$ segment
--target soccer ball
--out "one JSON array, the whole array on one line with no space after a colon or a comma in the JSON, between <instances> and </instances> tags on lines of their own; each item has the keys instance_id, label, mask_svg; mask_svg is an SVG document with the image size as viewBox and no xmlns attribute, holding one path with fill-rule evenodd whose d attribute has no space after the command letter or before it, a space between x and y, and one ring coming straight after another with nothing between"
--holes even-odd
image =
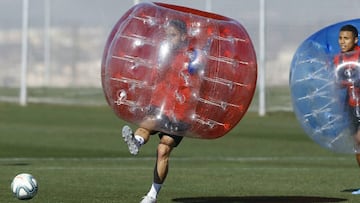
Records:
<instances>
[{"instance_id":1,"label":"soccer ball","mask_svg":"<svg viewBox=\"0 0 360 203\"><path fill-rule=\"evenodd\" d=\"M22 173L15 176L11 184L11 189L15 197L19 199L20 200L25 200L32 199L37 193L38 189L38 185L36 179L30 174L26 173Z\"/></svg>"}]
</instances>

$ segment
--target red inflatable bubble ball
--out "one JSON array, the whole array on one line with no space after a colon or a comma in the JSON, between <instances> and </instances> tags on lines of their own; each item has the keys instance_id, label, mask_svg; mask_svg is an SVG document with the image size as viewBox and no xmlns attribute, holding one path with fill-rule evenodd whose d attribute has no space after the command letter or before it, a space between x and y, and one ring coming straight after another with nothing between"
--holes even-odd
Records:
<instances>
[{"instance_id":1,"label":"red inflatable bubble ball","mask_svg":"<svg viewBox=\"0 0 360 203\"><path fill-rule=\"evenodd\" d=\"M206 139L212 139L224 136L228 132L240 121L246 112L252 100L256 86L257 70L256 55L250 38L244 27L236 21L230 18L215 14L180 6L161 3L142 3L134 6L121 17L112 30L106 44L102 60L101 76L103 89L108 103L118 117L126 121L154 130L176 135Z\"/></svg>"}]
</instances>

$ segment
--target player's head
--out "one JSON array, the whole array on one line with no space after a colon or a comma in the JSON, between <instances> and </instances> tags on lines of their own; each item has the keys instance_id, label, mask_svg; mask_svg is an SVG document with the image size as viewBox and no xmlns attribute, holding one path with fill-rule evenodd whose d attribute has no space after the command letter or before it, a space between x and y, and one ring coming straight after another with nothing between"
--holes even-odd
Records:
<instances>
[{"instance_id":1,"label":"player's head","mask_svg":"<svg viewBox=\"0 0 360 203\"><path fill-rule=\"evenodd\" d=\"M184 45L185 43L186 45L187 37L187 31L186 24L184 21L180 20L172 20L167 23L166 30L165 29L167 39L170 44L171 49L175 50Z\"/></svg>"},{"instance_id":2,"label":"player's head","mask_svg":"<svg viewBox=\"0 0 360 203\"><path fill-rule=\"evenodd\" d=\"M340 47L341 52L343 53L351 51L353 51L358 42L358 32L357 28L352 25L343 25L345 26L341 27L339 34L338 42Z\"/></svg>"}]
</instances>

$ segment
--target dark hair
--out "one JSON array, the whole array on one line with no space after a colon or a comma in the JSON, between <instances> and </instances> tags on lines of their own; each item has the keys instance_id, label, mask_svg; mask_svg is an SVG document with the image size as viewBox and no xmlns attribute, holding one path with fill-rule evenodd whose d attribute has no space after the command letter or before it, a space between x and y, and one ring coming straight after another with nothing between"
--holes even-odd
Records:
<instances>
[{"instance_id":1,"label":"dark hair","mask_svg":"<svg viewBox=\"0 0 360 203\"><path fill-rule=\"evenodd\" d=\"M348 24L343 26L342 26L340 30L341 31L348 31L352 32L354 37L358 37L358 31L356 27L352 25Z\"/></svg>"},{"instance_id":2,"label":"dark hair","mask_svg":"<svg viewBox=\"0 0 360 203\"><path fill-rule=\"evenodd\" d=\"M175 19L177 20L173 20L169 21L168 25L171 26L175 27L176 29L180 31L181 34L186 34L187 32L187 27L185 22L181 20Z\"/></svg>"}]
</instances>

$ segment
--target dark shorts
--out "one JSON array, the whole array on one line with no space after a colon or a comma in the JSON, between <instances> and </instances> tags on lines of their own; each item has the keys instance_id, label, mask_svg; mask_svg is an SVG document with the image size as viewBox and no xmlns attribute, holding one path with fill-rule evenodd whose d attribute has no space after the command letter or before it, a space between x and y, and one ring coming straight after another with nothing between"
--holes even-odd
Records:
<instances>
[{"instance_id":1,"label":"dark shorts","mask_svg":"<svg viewBox=\"0 0 360 203\"><path fill-rule=\"evenodd\" d=\"M180 135L184 135L189 128L190 128L190 124L180 121L174 121L167 116L166 115L160 115L160 111L157 107L150 107L149 111L148 112L148 116L153 116L158 117L160 116L159 122L158 122L156 127L157 131L153 131L149 134L157 134L158 132L160 140L163 136L168 136L174 139L175 144L174 147L178 146L184 137Z\"/></svg>"},{"instance_id":2,"label":"dark shorts","mask_svg":"<svg viewBox=\"0 0 360 203\"><path fill-rule=\"evenodd\" d=\"M158 132L160 133L158 135L160 139L164 136L168 136L174 139L174 143L176 143L172 146L174 147L177 147L181 142L183 138L183 136L171 135L166 134L162 132Z\"/></svg>"},{"instance_id":3,"label":"dark shorts","mask_svg":"<svg viewBox=\"0 0 360 203\"><path fill-rule=\"evenodd\" d=\"M158 135L160 139L164 136L166 136L170 137L174 140L174 144L173 147L177 147L181 142L183 138L183 136L174 135L165 133L164 132L156 131L152 131L151 130L150 135L153 135L158 134Z\"/></svg>"}]
</instances>

